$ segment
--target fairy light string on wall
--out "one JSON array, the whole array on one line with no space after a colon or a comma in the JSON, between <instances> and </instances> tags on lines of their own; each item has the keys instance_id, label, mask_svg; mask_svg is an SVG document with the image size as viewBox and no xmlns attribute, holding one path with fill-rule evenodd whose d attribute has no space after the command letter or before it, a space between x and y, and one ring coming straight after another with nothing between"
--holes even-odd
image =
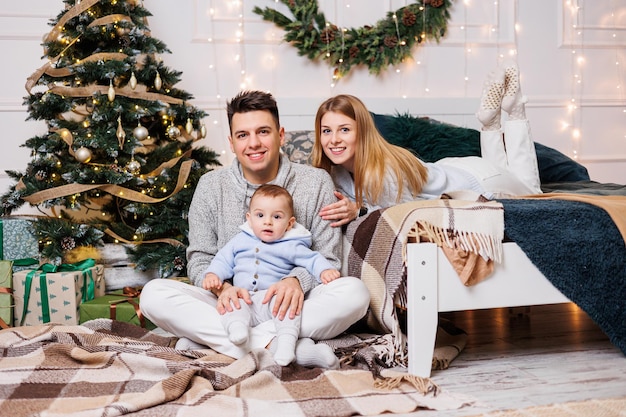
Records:
<instances>
[{"instance_id":1,"label":"fairy light string on wall","mask_svg":"<svg viewBox=\"0 0 626 417\"><path fill-rule=\"evenodd\" d=\"M464 61L464 95L467 96L467 91L469 79L468 72L468 59L472 49L468 45L468 21L467 16L468 14L469 0L463 0L463 24L462 28L463 34Z\"/></svg>"},{"instance_id":2,"label":"fairy light string on wall","mask_svg":"<svg viewBox=\"0 0 626 417\"><path fill-rule=\"evenodd\" d=\"M571 95L570 102L567 107L570 121L569 126L571 133L571 155L573 159L578 160L580 155L580 145L582 138L581 130L582 122L582 110L581 106L583 86L583 77L582 77L584 61L584 34L581 22L584 22L583 9L579 0L572 1L568 0L567 4L570 8L573 15L572 20L572 35L573 33L571 56L571 71L572 75L571 84Z\"/></svg>"},{"instance_id":3,"label":"fairy light string on wall","mask_svg":"<svg viewBox=\"0 0 626 417\"><path fill-rule=\"evenodd\" d=\"M220 73L217 67L218 57L217 45L215 36L216 14L215 0L210 0L208 14L210 22L210 32L207 41L210 45L212 60L208 67L212 74L214 79L216 96L215 96L217 108L221 107ZM222 148L219 152L223 157L227 152L223 145ZM217 118L212 122L215 127L220 123ZM203 125L205 129L207 128Z\"/></svg>"},{"instance_id":4,"label":"fairy light string on wall","mask_svg":"<svg viewBox=\"0 0 626 417\"><path fill-rule=\"evenodd\" d=\"M626 102L623 81L625 76L621 59L620 53L623 49L619 45L619 40L616 32L618 27L616 10L617 10L616 0L611 0L611 10L612 8L611 16L613 32L612 37L614 44L615 55L616 83L616 88L618 91L618 99L622 107L623 107L622 112L626 118ZM624 137L626 140L626 132L624 132Z\"/></svg>"}]
</instances>

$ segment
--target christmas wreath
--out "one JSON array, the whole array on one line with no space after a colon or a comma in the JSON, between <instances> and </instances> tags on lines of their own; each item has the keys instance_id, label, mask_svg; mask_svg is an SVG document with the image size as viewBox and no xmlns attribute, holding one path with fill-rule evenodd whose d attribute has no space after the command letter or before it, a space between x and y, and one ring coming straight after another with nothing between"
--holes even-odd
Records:
<instances>
[{"instance_id":1,"label":"christmas wreath","mask_svg":"<svg viewBox=\"0 0 626 417\"><path fill-rule=\"evenodd\" d=\"M253 11L267 21L272 22L286 31L284 38L299 50L299 55L306 56L311 60L324 59L335 67L335 78L339 78L348 73L353 66L366 65L371 73L378 75L390 65L398 64L411 55L413 47L430 39L438 41L446 32L451 0L421 0L392 12L388 12L386 18L377 22L375 26L365 26L357 28L341 28L327 21L324 13L319 11L318 0L281 0L293 15L292 19L274 9L255 7Z\"/></svg>"}]
</instances>

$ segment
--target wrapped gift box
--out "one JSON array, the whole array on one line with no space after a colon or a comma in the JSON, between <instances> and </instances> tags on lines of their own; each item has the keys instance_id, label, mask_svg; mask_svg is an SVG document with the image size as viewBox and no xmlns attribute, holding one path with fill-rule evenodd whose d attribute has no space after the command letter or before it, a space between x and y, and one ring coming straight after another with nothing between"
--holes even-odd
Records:
<instances>
[{"instance_id":1,"label":"wrapped gift box","mask_svg":"<svg viewBox=\"0 0 626 417\"><path fill-rule=\"evenodd\" d=\"M28 270L13 273L13 285L15 301L14 318L14 326L27 325L35 325L49 322L62 324L75 325L79 323L79 308L80 304L105 294L104 271L103 265L96 265L92 259L75 264L65 264L58 267L48 264L42 265L36 270Z\"/></svg>"},{"instance_id":2,"label":"wrapped gift box","mask_svg":"<svg viewBox=\"0 0 626 417\"><path fill-rule=\"evenodd\" d=\"M33 227L33 218L13 216L0 217L0 260L13 260L13 271L17 271L32 268L32 265L39 263L39 251L38 240Z\"/></svg>"},{"instance_id":3,"label":"wrapped gift box","mask_svg":"<svg viewBox=\"0 0 626 417\"><path fill-rule=\"evenodd\" d=\"M12 273L12 269L13 261L0 261L0 321L0 327L2 328L7 327L12 325L13 321Z\"/></svg>"},{"instance_id":4,"label":"wrapped gift box","mask_svg":"<svg viewBox=\"0 0 626 417\"><path fill-rule=\"evenodd\" d=\"M130 287L125 288L80 304L80 323L95 319L106 318L133 324L144 327L151 330L157 327L146 318L142 316L139 307L139 291Z\"/></svg>"}]
</instances>

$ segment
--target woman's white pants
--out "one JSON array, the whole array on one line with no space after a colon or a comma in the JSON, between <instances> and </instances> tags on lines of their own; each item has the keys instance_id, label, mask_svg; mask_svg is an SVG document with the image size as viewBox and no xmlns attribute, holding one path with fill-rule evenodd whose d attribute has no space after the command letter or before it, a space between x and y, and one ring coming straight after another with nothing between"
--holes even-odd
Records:
<instances>
[{"instance_id":1,"label":"woman's white pants","mask_svg":"<svg viewBox=\"0 0 626 417\"><path fill-rule=\"evenodd\" d=\"M500 175L489 176L482 178L483 187L497 196L516 195L541 194L541 190L537 158L528 120L509 120L504 123L504 133L500 130L488 131L480 131L480 138L482 158L489 161L500 171Z\"/></svg>"},{"instance_id":2,"label":"woman's white pants","mask_svg":"<svg viewBox=\"0 0 626 417\"><path fill-rule=\"evenodd\" d=\"M248 345L238 346L230 342L221 321L221 315L216 311L217 297L209 291L196 286L174 280L164 279L154 279L144 286L140 300L141 312L157 326L179 337L188 339L199 344L208 346L220 353L239 359L252 350L266 347L276 335L275 323L270 319L250 329ZM343 277L326 284L321 284L314 288L306 295L301 315L300 337L318 340L330 339L342 333L366 314L369 304L369 292L362 281L354 277Z\"/></svg>"}]
</instances>

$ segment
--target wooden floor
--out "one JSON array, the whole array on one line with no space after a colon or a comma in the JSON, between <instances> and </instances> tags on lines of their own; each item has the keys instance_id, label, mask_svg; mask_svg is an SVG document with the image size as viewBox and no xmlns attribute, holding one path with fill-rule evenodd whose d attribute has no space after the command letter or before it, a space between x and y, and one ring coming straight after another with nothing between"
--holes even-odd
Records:
<instances>
[{"instance_id":1,"label":"wooden floor","mask_svg":"<svg viewBox=\"0 0 626 417\"><path fill-rule=\"evenodd\" d=\"M420 411L409 415L425 417L431 416L444 417L470 416L496 410L516 409L555 403L626 396L626 358L582 310L573 304L559 304L526 308L481 310L441 314L469 333L468 345L447 370L433 372L432 380L445 390L474 397L479 404L452 411Z\"/></svg>"}]
</instances>

